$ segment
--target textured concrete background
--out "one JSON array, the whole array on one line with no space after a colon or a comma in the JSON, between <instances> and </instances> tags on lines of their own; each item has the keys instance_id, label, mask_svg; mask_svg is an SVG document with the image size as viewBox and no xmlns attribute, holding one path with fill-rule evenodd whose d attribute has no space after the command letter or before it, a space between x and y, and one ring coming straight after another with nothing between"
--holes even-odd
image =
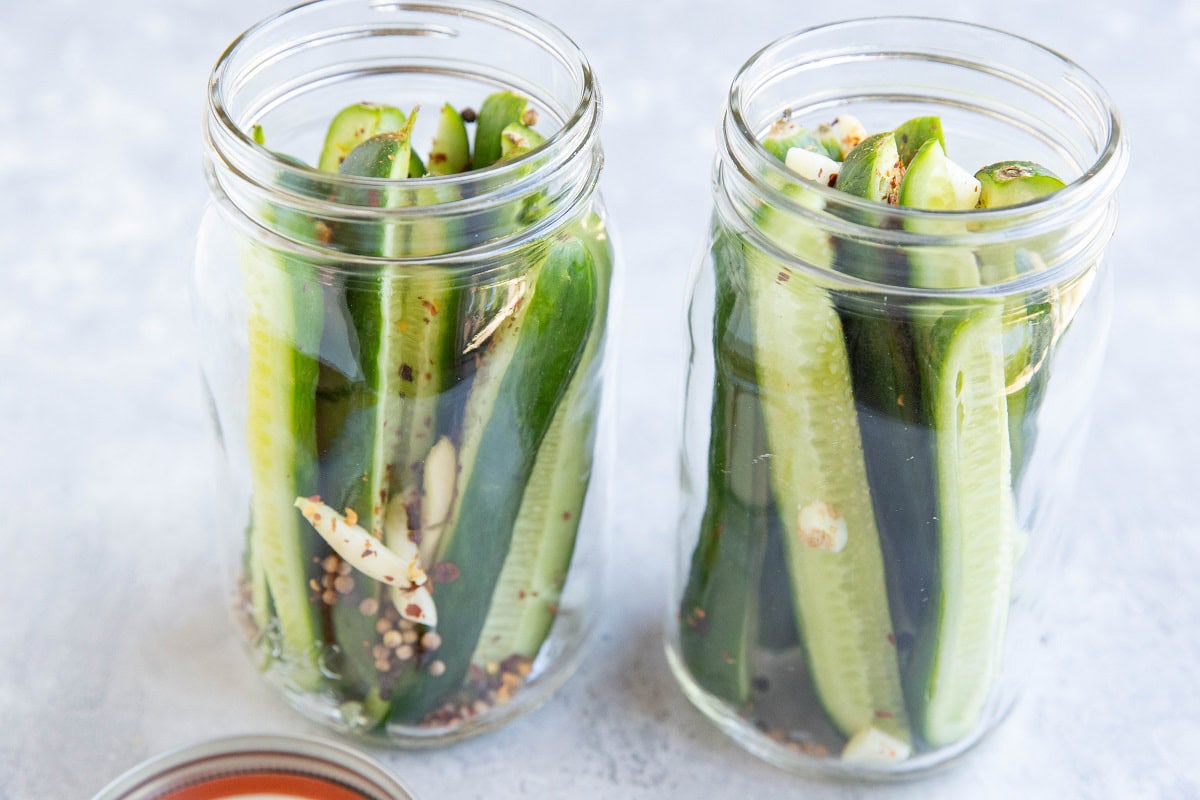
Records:
<instances>
[{"instance_id":1,"label":"textured concrete background","mask_svg":"<svg viewBox=\"0 0 1200 800\"><path fill-rule=\"evenodd\" d=\"M1200 619L1197 398L1200 394L1200 279L1197 275L1197 139L1200 123L1200 3L1103 0L1082 7L1034 0L816 4L755 0L600 0L587 4L531 0L528 5L572 33L589 55L606 91L606 196L622 233L625 279L619 498L610 542L637 593L614 593L590 662L553 704L494 734L442 752L383 756L424 798L804 796L818 798L1200 797ZM1007 724L956 769L913 786L866 788L802 782L744 755L691 709L669 676L658 638L673 517L674 427L682 368L681 312L685 278L706 222L714 125L728 82L749 53L787 31L839 17L897 11L947 15L1015 30L1067 53L1093 72L1116 98L1136 147L1110 260L1119 278L1113 337L1074 513L1075 549L1061 584L1042 671ZM218 538L200 522L207 491L203 407L191 346L185 287L194 227L203 205L199 123L205 77L216 55L236 33L280 4L263 0L43 0L34 4L0 0L0 503L0 565L0 798L85 798L119 772L156 752L219 734L313 730L264 688L237 646L227 617Z\"/></svg>"}]
</instances>

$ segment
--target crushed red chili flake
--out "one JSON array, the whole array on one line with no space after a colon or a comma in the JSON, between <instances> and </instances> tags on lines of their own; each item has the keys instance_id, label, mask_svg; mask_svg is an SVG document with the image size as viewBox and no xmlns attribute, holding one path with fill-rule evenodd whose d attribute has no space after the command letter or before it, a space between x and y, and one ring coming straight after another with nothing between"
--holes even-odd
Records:
<instances>
[{"instance_id":1,"label":"crushed red chili flake","mask_svg":"<svg viewBox=\"0 0 1200 800\"><path fill-rule=\"evenodd\" d=\"M413 379L413 370L410 364L403 364L400 368L400 375L401 379L407 382L411 382Z\"/></svg>"},{"instance_id":2,"label":"crushed red chili flake","mask_svg":"<svg viewBox=\"0 0 1200 800\"><path fill-rule=\"evenodd\" d=\"M561 518L565 521L569 521L572 517L571 511L564 511Z\"/></svg>"},{"instance_id":3,"label":"crushed red chili flake","mask_svg":"<svg viewBox=\"0 0 1200 800\"><path fill-rule=\"evenodd\" d=\"M376 555L377 551L367 548L369 549L364 549L363 553L361 554L361 558L365 558Z\"/></svg>"},{"instance_id":4,"label":"crushed red chili flake","mask_svg":"<svg viewBox=\"0 0 1200 800\"><path fill-rule=\"evenodd\" d=\"M414 603L411 603L405 606L405 614L409 617L419 619L423 618L423 612L420 606Z\"/></svg>"},{"instance_id":5,"label":"crushed red chili flake","mask_svg":"<svg viewBox=\"0 0 1200 800\"><path fill-rule=\"evenodd\" d=\"M394 577L390 575L384 575L385 580L390 583L394 581Z\"/></svg>"},{"instance_id":6,"label":"crushed red chili flake","mask_svg":"<svg viewBox=\"0 0 1200 800\"><path fill-rule=\"evenodd\" d=\"M887 636L888 642L894 646L895 646L897 642L895 634L893 632L889 632Z\"/></svg>"},{"instance_id":7,"label":"crushed red chili flake","mask_svg":"<svg viewBox=\"0 0 1200 800\"><path fill-rule=\"evenodd\" d=\"M879 710L874 711L874 717L881 719L890 719L894 718L894 714L890 712Z\"/></svg>"},{"instance_id":8,"label":"crushed red chili flake","mask_svg":"<svg viewBox=\"0 0 1200 800\"><path fill-rule=\"evenodd\" d=\"M787 283L790 279L790 275L784 271L780 271L777 276L777 281L780 283Z\"/></svg>"}]
</instances>

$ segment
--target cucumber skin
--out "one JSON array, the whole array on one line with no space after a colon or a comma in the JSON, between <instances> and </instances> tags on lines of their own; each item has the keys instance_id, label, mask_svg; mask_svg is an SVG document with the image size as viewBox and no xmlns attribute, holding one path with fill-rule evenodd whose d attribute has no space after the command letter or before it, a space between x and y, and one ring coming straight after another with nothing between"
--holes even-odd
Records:
<instances>
[{"instance_id":1,"label":"cucumber skin","mask_svg":"<svg viewBox=\"0 0 1200 800\"><path fill-rule=\"evenodd\" d=\"M412 314L403 301L404 278L381 266L379 276L347 278L340 290L358 374L349 384L350 394L341 427L322 466L321 495L336 508L354 508L365 528L384 539L383 520L394 477L398 448L405 435L402 374L393 374L390 364L404 358L402 335L396 327ZM370 649L380 638L374 627L376 617L362 614L358 608L363 599L380 597L380 584L357 574L353 591L340 595L330 611L332 638L341 652L340 670L342 696L352 700L362 699L367 716L376 721L387 711L379 699L386 691L388 678L377 669ZM379 134L359 143L340 163L339 173L404 180L413 168L410 117L398 131ZM388 226L377 224L368 227L358 226L352 231L335 229L334 238L354 238L353 250L384 256L403 256L405 245ZM389 192L380 192L380 203L387 206ZM387 349L389 365L379 364Z\"/></svg>"},{"instance_id":2,"label":"cucumber skin","mask_svg":"<svg viewBox=\"0 0 1200 800\"><path fill-rule=\"evenodd\" d=\"M554 242L539 272L533 293L523 314L512 359L501 377L496 403L482 430L474 465L463 465L460 476L467 476L457 506L459 510L448 538L441 545L438 564L449 564L459 572L456 579L434 586L442 643L435 655L447 668L439 677L422 671L394 695L391 718L395 721L417 722L462 688L509 545L522 495L541 442L580 359L594 316L596 291L594 270L587 250L579 242Z\"/></svg>"},{"instance_id":3,"label":"cucumber skin","mask_svg":"<svg viewBox=\"0 0 1200 800\"><path fill-rule=\"evenodd\" d=\"M712 343L715 366L708 462L707 500L679 611L679 638L681 655L693 679L708 692L737 706L749 701L753 674L753 650L758 640L759 588L770 515L766 462L738 450L761 447L765 451L765 437L754 391L754 364L750 350L749 320L744 286L740 287L740 249L735 238L718 230L712 253L716 292ZM738 489L758 490L759 497L740 497Z\"/></svg>"},{"instance_id":4,"label":"cucumber skin","mask_svg":"<svg viewBox=\"0 0 1200 800\"><path fill-rule=\"evenodd\" d=\"M911 654L910 642L914 631L927 623L934 585L937 540L933 437L927 420L916 345L903 307L857 309L844 302L839 309L850 359L855 399L876 520L884 553L892 618L897 634L899 660L903 671Z\"/></svg>"},{"instance_id":5,"label":"cucumber skin","mask_svg":"<svg viewBox=\"0 0 1200 800\"><path fill-rule=\"evenodd\" d=\"M906 696L916 732L929 747L948 746L970 735L977 728L999 667L1011 590L1014 517L1010 434L1003 355L1002 303L985 301L973 304L929 300L911 304L909 314L922 382L922 410L932 436L937 528L931 600L915 630L914 644L904 675ZM910 285L920 288L961 288L981 285L982 275L975 252L943 248L937 253L918 252L908 254ZM990 404L997 423L994 430L977 424L964 430L963 406L973 398L979 410ZM965 221L911 221L908 229L937 235L961 233ZM986 459L971 458L982 449L990 454ZM964 401L963 386L976 393ZM910 553L910 561L925 557L919 553Z\"/></svg>"},{"instance_id":6,"label":"cucumber skin","mask_svg":"<svg viewBox=\"0 0 1200 800\"><path fill-rule=\"evenodd\" d=\"M587 249L596 272L596 317L577 371L542 443L515 522L512 542L472 664L484 666L490 661L501 662L514 653L534 660L552 629L562 591L569 571L590 481L600 398L600 391L591 381L591 365L602 363L612 270L613 254L604 222L598 214L590 213L574 230ZM514 604L518 619L515 632L507 636L488 637L493 615L512 616L503 604ZM536 539L537 562L530 568L510 563L521 539ZM507 580L527 584L525 598L501 596Z\"/></svg>"},{"instance_id":7,"label":"cucumber skin","mask_svg":"<svg viewBox=\"0 0 1200 800\"><path fill-rule=\"evenodd\" d=\"M477 116L473 153L473 169L480 169L490 166L503 157L502 141L504 128L513 123L520 123L523 115L528 107L528 98L507 91L490 94L482 104Z\"/></svg>"},{"instance_id":8,"label":"cucumber skin","mask_svg":"<svg viewBox=\"0 0 1200 800\"><path fill-rule=\"evenodd\" d=\"M918 332L925 357L922 363L935 439L939 530L936 580L928 623L917 630L912 662L904 681L917 729L926 743L934 747L949 745L970 735L976 729L999 667L1011 588L1013 533L1008 430L1003 364L1000 347L1001 309L997 308L944 310L939 319ZM980 378L966 377L961 383L970 388L976 380L991 384L984 394L993 398L997 429L974 435L974 442L995 447L993 477L999 477L990 488L994 499L981 524L966 529L961 499L970 487L963 485L957 466L964 447L957 432L961 422L955 388L961 381L951 376L950 364L962 364L965 371L970 357L986 363ZM958 649L963 626L956 621L965 603L963 594L987 591L992 597L983 620L973 620L966 633L985 642L984 650L966 645ZM990 584L985 586L978 568L982 565L995 574Z\"/></svg>"},{"instance_id":9,"label":"cucumber skin","mask_svg":"<svg viewBox=\"0 0 1200 800\"><path fill-rule=\"evenodd\" d=\"M311 557L320 547L303 519L289 502L317 491L317 452L315 410L319 365L317 355L323 326L321 289L311 266L285 256L273 257L261 243L250 241L243 257L244 284L250 309L248 338L253 366L255 349L269 351L262 357L286 368L286 375L265 374L253 370L248 377L247 437L253 488L248 560L251 566L253 616L261 629L272 614L279 622L282 659L287 666L286 679L309 691L323 682L316 661L320 622L307 598ZM266 213L284 230L303 235L307 221L299 215L273 209ZM286 383L287 408L259 405L269 401L281 381ZM281 445L293 451L278 464L264 448ZM282 431L275 427L280 417L288 420ZM278 471L288 470L281 481Z\"/></svg>"}]
</instances>

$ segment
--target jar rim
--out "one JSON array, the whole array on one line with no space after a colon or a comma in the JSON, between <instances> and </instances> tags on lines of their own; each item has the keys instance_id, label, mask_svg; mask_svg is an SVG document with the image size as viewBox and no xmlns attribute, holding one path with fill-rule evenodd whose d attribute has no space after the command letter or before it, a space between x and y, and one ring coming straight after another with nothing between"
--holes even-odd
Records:
<instances>
[{"instance_id":1,"label":"jar rim","mask_svg":"<svg viewBox=\"0 0 1200 800\"><path fill-rule=\"evenodd\" d=\"M1013 237L1015 229L1032 236L1062 219L1108 199L1118 187L1128 164L1129 148L1114 102L1092 75L1062 53L1025 37L986 25L930 16L895 15L855 18L808 27L776 39L756 52L741 66L731 85L723 128L725 145L743 176L751 180L765 173L795 183L796 176L762 146L745 110L751 96L779 73L767 70L769 60L809 39L825 34L902 25L938 26L990 36L1050 58L1063 70L1069 84L1083 95L1104 126L1107 135L1094 160L1082 170L1080 176L1055 193L1019 205L962 211L932 210L886 205L886 214L897 219L961 221L966 215L986 229L943 236L891 229L882 232L889 241L917 246L935 244L970 246ZM856 47L806 50L803 64L810 65L857 56L922 59L978 70L1010 81L1062 104L1062 99L1026 73L958 51L911 46L902 51L880 49L878 45L863 45ZM851 195L825 185L805 181L803 190L815 197L858 212L880 212L880 203ZM813 217L815 211L764 182L760 186L772 203L800 217ZM870 227L839 219L845 226L870 239ZM746 160L753 161L753 169L747 169ZM821 215L822 222L829 221L829 215Z\"/></svg>"},{"instance_id":2,"label":"jar rim","mask_svg":"<svg viewBox=\"0 0 1200 800\"><path fill-rule=\"evenodd\" d=\"M421 176L421 186L436 190L441 187L460 187L485 181L505 189L537 179L530 175L530 163L561 165L588 148L599 126L601 97L595 75L582 50L564 31L543 18L501 0L366 0L366 5L373 10L426 12L476 20L521 36L544 49L571 72L576 81L578 99L561 124L543 143L519 158L460 173ZM318 180L328 186L348 189L338 196L354 196L353 189L368 190L395 184L395 180L325 172L287 158L259 144L232 118L227 97L228 83L238 76L232 73L234 60L266 39L282 25L308 13L340 6L362 5L363 0L309 0L265 18L243 31L225 48L212 69L208 82L206 136L210 148L238 173L254 182L299 183ZM294 46L310 46L336 39L373 35L364 26L340 28L311 36ZM425 36L453 36L451 28L425 23L411 23L402 33ZM259 57L246 69L251 70L282 56L285 51L275 50ZM386 209L393 216L429 214L428 209Z\"/></svg>"}]
</instances>

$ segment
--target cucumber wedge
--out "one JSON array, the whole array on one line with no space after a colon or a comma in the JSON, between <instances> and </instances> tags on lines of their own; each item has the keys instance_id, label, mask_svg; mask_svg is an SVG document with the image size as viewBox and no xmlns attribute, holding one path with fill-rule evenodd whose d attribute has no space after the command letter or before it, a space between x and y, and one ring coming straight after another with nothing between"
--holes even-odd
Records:
<instances>
[{"instance_id":1,"label":"cucumber wedge","mask_svg":"<svg viewBox=\"0 0 1200 800\"><path fill-rule=\"evenodd\" d=\"M993 303L964 304L947 302L918 304L911 312L923 382L924 412L932 424L937 495L937 566L932 602L916 632L914 651L904 678L916 729L930 746L952 745L976 729L999 668L1011 588L1014 519L1003 350L1002 305ZM935 210L964 210L974 207L979 193L978 182L947 159L939 140L928 140L913 158L900 191L901 203ZM970 252L943 252L936 257L918 252L909 255L914 281L921 287L979 285L978 265ZM919 224L922 232L953 233L956 223L948 220Z\"/></svg>"},{"instance_id":2,"label":"cucumber wedge","mask_svg":"<svg viewBox=\"0 0 1200 800\"><path fill-rule=\"evenodd\" d=\"M1014 488L1018 487L1036 436L1036 412L1040 405L1049 371L1046 363L1053 332L1052 304L1029 298L1028 302L1014 301L1009 303L1005 315L1006 371ZM1064 188L1065 183L1044 166L1028 161L1003 161L980 169L975 175L982 188L978 206L984 208L995 208L1029 202ZM1019 267L1020 252L1015 249L1002 255L1003 262L991 271L994 282L1018 275L1022 271Z\"/></svg>"},{"instance_id":3,"label":"cucumber wedge","mask_svg":"<svg viewBox=\"0 0 1200 800\"><path fill-rule=\"evenodd\" d=\"M800 636L814 689L834 726L848 738L871 725L904 742L909 736L889 608L882 555L866 473L841 322L828 294L806 275L796 273L750 245L745 250L747 283L754 319L754 349L760 406L766 423L772 484L782 530ZM811 241L816 232L799 233L781 216L767 209L759 225L776 240L785 235L800 238L811 264L830 264L829 245ZM812 261L825 250L825 261Z\"/></svg>"},{"instance_id":4,"label":"cucumber wedge","mask_svg":"<svg viewBox=\"0 0 1200 800\"><path fill-rule=\"evenodd\" d=\"M337 172L350 152L365 140L381 133L398 131L404 126L406 119L404 113L392 106L364 103L360 103L346 107L336 115L330 124L317 168L326 172Z\"/></svg>"},{"instance_id":5,"label":"cucumber wedge","mask_svg":"<svg viewBox=\"0 0 1200 800\"><path fill-rule=\"evenodd\" d=\"M692 677L711 694L739 706L750 698L754 664L753 648L758 644L759 585L769 524L769 477L765 459L760 458L767 450L766 436L753 387L755 383L748 304L744 293L739 242L731 234L719 233L712 252L716 294L713 327L714 380L706 506L679 611L680 651Z\"/></svg>"},{"instance_id":6,"label":"cucumber wedge","mask_svg":"<svg viewBox=\"0 0 1200 800\"><path fill-rule=\"evenodd\" d=\"M386 530L385 522L396 466L396 449L405 431L402 377L405 354L403 344L406 310L398 276L383 266L369 276L349 278L339 292L355 350L356 379L353 383L344 421L323 462L321 489L324 501L335 508L354 510L361 526L386 543L393 543L393 537L407 533ZM381 675L371 651L378 639L374 615L361 612L363 600L372 599L378 608L382 589L376 581L356 574L353 590L340 596L330 611L333 637L342 653L341 672L344 685L357 697L367 697L367 714L376 719L385 713ZM407 177L411 168L411 129L416 119L413 113L398 132L378 134L361 142L340 162L339 174L400 180ZM369 229L355 231L357 250L382 256L403 256L404 244L398 228L378 223ZM391 202L392 192L382 191L379 201L383 206Z\"/></svg>"},{"instance_id":7,"label":"cucumber wedge","mask_svg":"<svg viewBox=\"0 0 1200 800\"><path fill-rule=\"evenodd\" d=\"M515 654L534 660L552 628L572 556L591 473L591 458L599 409L595 370L602 357L604 324L593 325L574 377L541 444L513 527L512 540L472 662L484 669L490 663L499 663ZM588 251L595 269L596 293L596 319L602 323L607 315L612 256L602 220L594 213L578 225L578 234Z\"/></svg>"},{"instance_id":8,"label":"cucumber wedge","mask_svg":"<svg viewBox=\"0 0 1200 800\"><path fill-rule=\"evenodd\" d=\"M503 157L503 132L506 127L515 123L523 123L528 111L528 98L514 93L505 91L492 94L485 99L478 113L474 144L473 169L480 169L490 166Z\"/></svg>"},{"instance_id":9,"label":"cucumber wedge","mask_svg":"<svg viewBox=\"0 0 1200 800\"><path fill-rule=\"evenodd\" d=\"M919 732L930 746L951 745L975 731L999 669L1012 581L1014 519L1010 481L1010 461L1001 336L1001 308L976 308L962 313L944 313L924 341L928 401L934 429L938 496L938 548L936 589L929 622L917 630L913 661L905 679Z\"/></svg>"},{"instance_id":10,"label":"cucumber wedge","mask_svg":"<svg viewBox=\"0 0 1200 800\"><path fill-rule=\"evenodd\" d=\"M457 495L449 529L440 539L434 572L454 577L435 586L441 644L435 655L442 669L422 671L398 689L392 705L392 719L416 723L461 690L510 546L524 488L528 483L541 444L582 357L595 313L596 278L589 254L581 243L572 240L552 242L522 311L498 329L476 375L464 419Z\"/></svg>"},{"instance_id":11,"label":"cucumber wedge","mask_svg":"<svg viewBox=\"0 0 1200 800\"><path fill-rule=\"evenodd\" d=\"M470 147L466 125L459 111L447 103L440 112L438 128L429 155L429 173L435 175L448 175L463 172L470 167Z\"/></svg>"},{"instance_id":12,"label":"cucumber wedge","mask_svg":"<svg viewBox=\"0 0 1200 800\"><path fill-rule=\"evenodd\" d=\"M924 116L908 120L895 128L893 132L901 161L907 167L912 161L918 151L929 141L936 141L945 150L945 144L940 116Z\"/></svg>"},{"instance_id":13,"label":"cucumber wedge","mask_svg":"<svg viewBox=\"0 0 1200 800\"><path fill-rule=\"evenodd\" d=\"M285 501L317 491L315 401L318 378L318 353L322 324L321 287L307 266L270 252L261 245L248 242L242 257L244 288L248 305L248 379L247 442L253 487L249 556L253 614L260 631L267 630L270 611L278 621L278 647L289 681L308 691L320 685L322 677L317 666L320 626L308 597L308 566L318 544L297 511Z\"/></svg>"},{"instance_id":14,"label":"cucumber wedge","mask_svg":"<svg viewBox=\"0 0 1200 800\"><path fill-rule=\"evenodd\" d=\"M907 739L907 727L878 535L874 521L840 322L826 293L799 280L778 283L779 266L748 255L750 295L755 309L756 359L761 403L773 458L771 470L792 580L793 598L812 682L833 724L847 737L884 719L889 733ZM844 521L847 538L841 550L806 545L796 531L807 509L822 510Z\"/></svg>"}]
</instances>

